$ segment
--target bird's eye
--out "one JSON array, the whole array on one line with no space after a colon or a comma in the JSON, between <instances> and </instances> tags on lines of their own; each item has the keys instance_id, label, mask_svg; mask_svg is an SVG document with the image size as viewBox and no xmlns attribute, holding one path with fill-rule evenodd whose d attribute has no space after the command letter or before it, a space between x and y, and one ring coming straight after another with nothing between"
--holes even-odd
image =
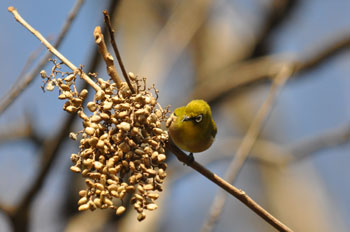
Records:
<instances>
[{"instance_id":1,"label":"bird's eye","mask_svg":"<svg viewBox=\"0 0 350 232\"><path fill-rule=\"evenodd\" d=\"M172 115L177 116L175 112L172 113L174 114Z\"/></svg>"},{"instance_id":2,"label":"bird's eye","mask_svg":"<svg viewBox=\"0 0 350 232\"><path fill-rule=\"evenodd\" d=\"M195 122L197 122L197 123L201 122L203 117L202 114L199 115L195 117Z\"/></svg>"}]
</instances>

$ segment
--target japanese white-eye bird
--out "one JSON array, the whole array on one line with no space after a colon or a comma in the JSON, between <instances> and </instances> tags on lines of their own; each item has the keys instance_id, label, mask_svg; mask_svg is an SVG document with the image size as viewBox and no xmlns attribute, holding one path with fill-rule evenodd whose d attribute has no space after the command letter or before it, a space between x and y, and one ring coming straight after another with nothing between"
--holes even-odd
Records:
<instances>
[{"instance_id":1,"label":"japanese white-eye bird","mask_svg":"<svg viewBox=\"0 0 350 232\"><path fill-rule=\"evenodd\" d=\"M169 128L169 134L171 138L176 145L183 150L190 152L190 156L193 158L193 153L201 152L207 149L211 146L213 142L217 132L217 128L212 116L211 110L209 105L203 100L193 100L185 106L175 109L168 122L167 125Z\"/></svg>"}]
</instances>

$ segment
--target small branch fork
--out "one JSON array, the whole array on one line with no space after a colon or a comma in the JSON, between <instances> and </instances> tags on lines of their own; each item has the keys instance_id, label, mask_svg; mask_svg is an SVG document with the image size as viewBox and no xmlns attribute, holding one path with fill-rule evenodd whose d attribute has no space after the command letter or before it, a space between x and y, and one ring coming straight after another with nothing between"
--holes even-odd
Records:
<instances>
[{"instance_id":1,"label":"small branch fork","mask_svg":"<svg viewBox=\"0 0 350 232\"><path fill-rule=\"evenodd\" d=\"M170 140L169 141L166 148L174 154L175 154L179 161L184 163L194 169L213 182L230 194L235 197L252 210L258 215L275 228L279 231L292 232L290 228L281 222L262 207L252 199L243 191L235 187L206 168L192 159L183 152Z\"/></svg>"}]
</instances>

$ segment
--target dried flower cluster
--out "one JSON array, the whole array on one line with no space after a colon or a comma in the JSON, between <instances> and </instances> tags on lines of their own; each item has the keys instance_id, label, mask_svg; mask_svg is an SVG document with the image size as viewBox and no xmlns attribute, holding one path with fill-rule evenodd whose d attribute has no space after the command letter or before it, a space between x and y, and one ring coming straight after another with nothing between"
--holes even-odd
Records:
<instances>
[{"instance_id":1,"label":"dried flower cluster","mask_svg":"<svg viewBox=\"0 0 350 232\"><path fill-rule=\"evenodd\" d=\"M79 191L80 199L78 203L80 211L90 209L89 210L110 208L115 210L117 215L121 215L126 210L125 203L126 195L131 194L130 201L138 213L137 219L141 222L145 217L144 210L155 210L157 206L154 201L159 197L156 191L162 191L162 184L166 175L166 159L164 147L168 137L167 132L161 129L161 122L165 121L168 111L161 109L156 99L149 90L145 88L145 78L142 82L131 73L129 74L135 86L136 93L132 94L125 82L121 89L117 89L115 83L98 78L96 82L103 91L95 94L94 100L87 103L86 108L83 107L83 101L89 92L84 88L79 94L76 89L75 82L77 73L70 73L62 72L59 64L55 61L49 77L45 71L41 71L46 90L53 90L56 85L60 91L59 99L65 99L64 110L71 112L76 112L83 121L84 129L77 133L70 133L70 137L75 140L81 134L80 147L80 153L71 155L71 159L74 164L71 168L72 172L81 173L85 180L88 189ZM153 88L156 94L157 90Z\"/></svg>"}]
</instances>

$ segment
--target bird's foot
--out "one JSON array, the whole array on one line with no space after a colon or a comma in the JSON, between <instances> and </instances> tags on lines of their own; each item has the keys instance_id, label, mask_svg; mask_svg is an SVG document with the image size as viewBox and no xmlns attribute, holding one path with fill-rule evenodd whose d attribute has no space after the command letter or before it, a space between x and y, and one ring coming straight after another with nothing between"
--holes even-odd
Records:
<instances>
[{"instance_id":1,"label":"bird's foot","mask_svg":"<svg viewBox=\"0 0 350 232\"><path fill-rule=\"evenodd\" d=\"M193 163L194 161L194 157L192 152L188 155L189 159L189 163Z\"/></svg>"}]
</instances>

